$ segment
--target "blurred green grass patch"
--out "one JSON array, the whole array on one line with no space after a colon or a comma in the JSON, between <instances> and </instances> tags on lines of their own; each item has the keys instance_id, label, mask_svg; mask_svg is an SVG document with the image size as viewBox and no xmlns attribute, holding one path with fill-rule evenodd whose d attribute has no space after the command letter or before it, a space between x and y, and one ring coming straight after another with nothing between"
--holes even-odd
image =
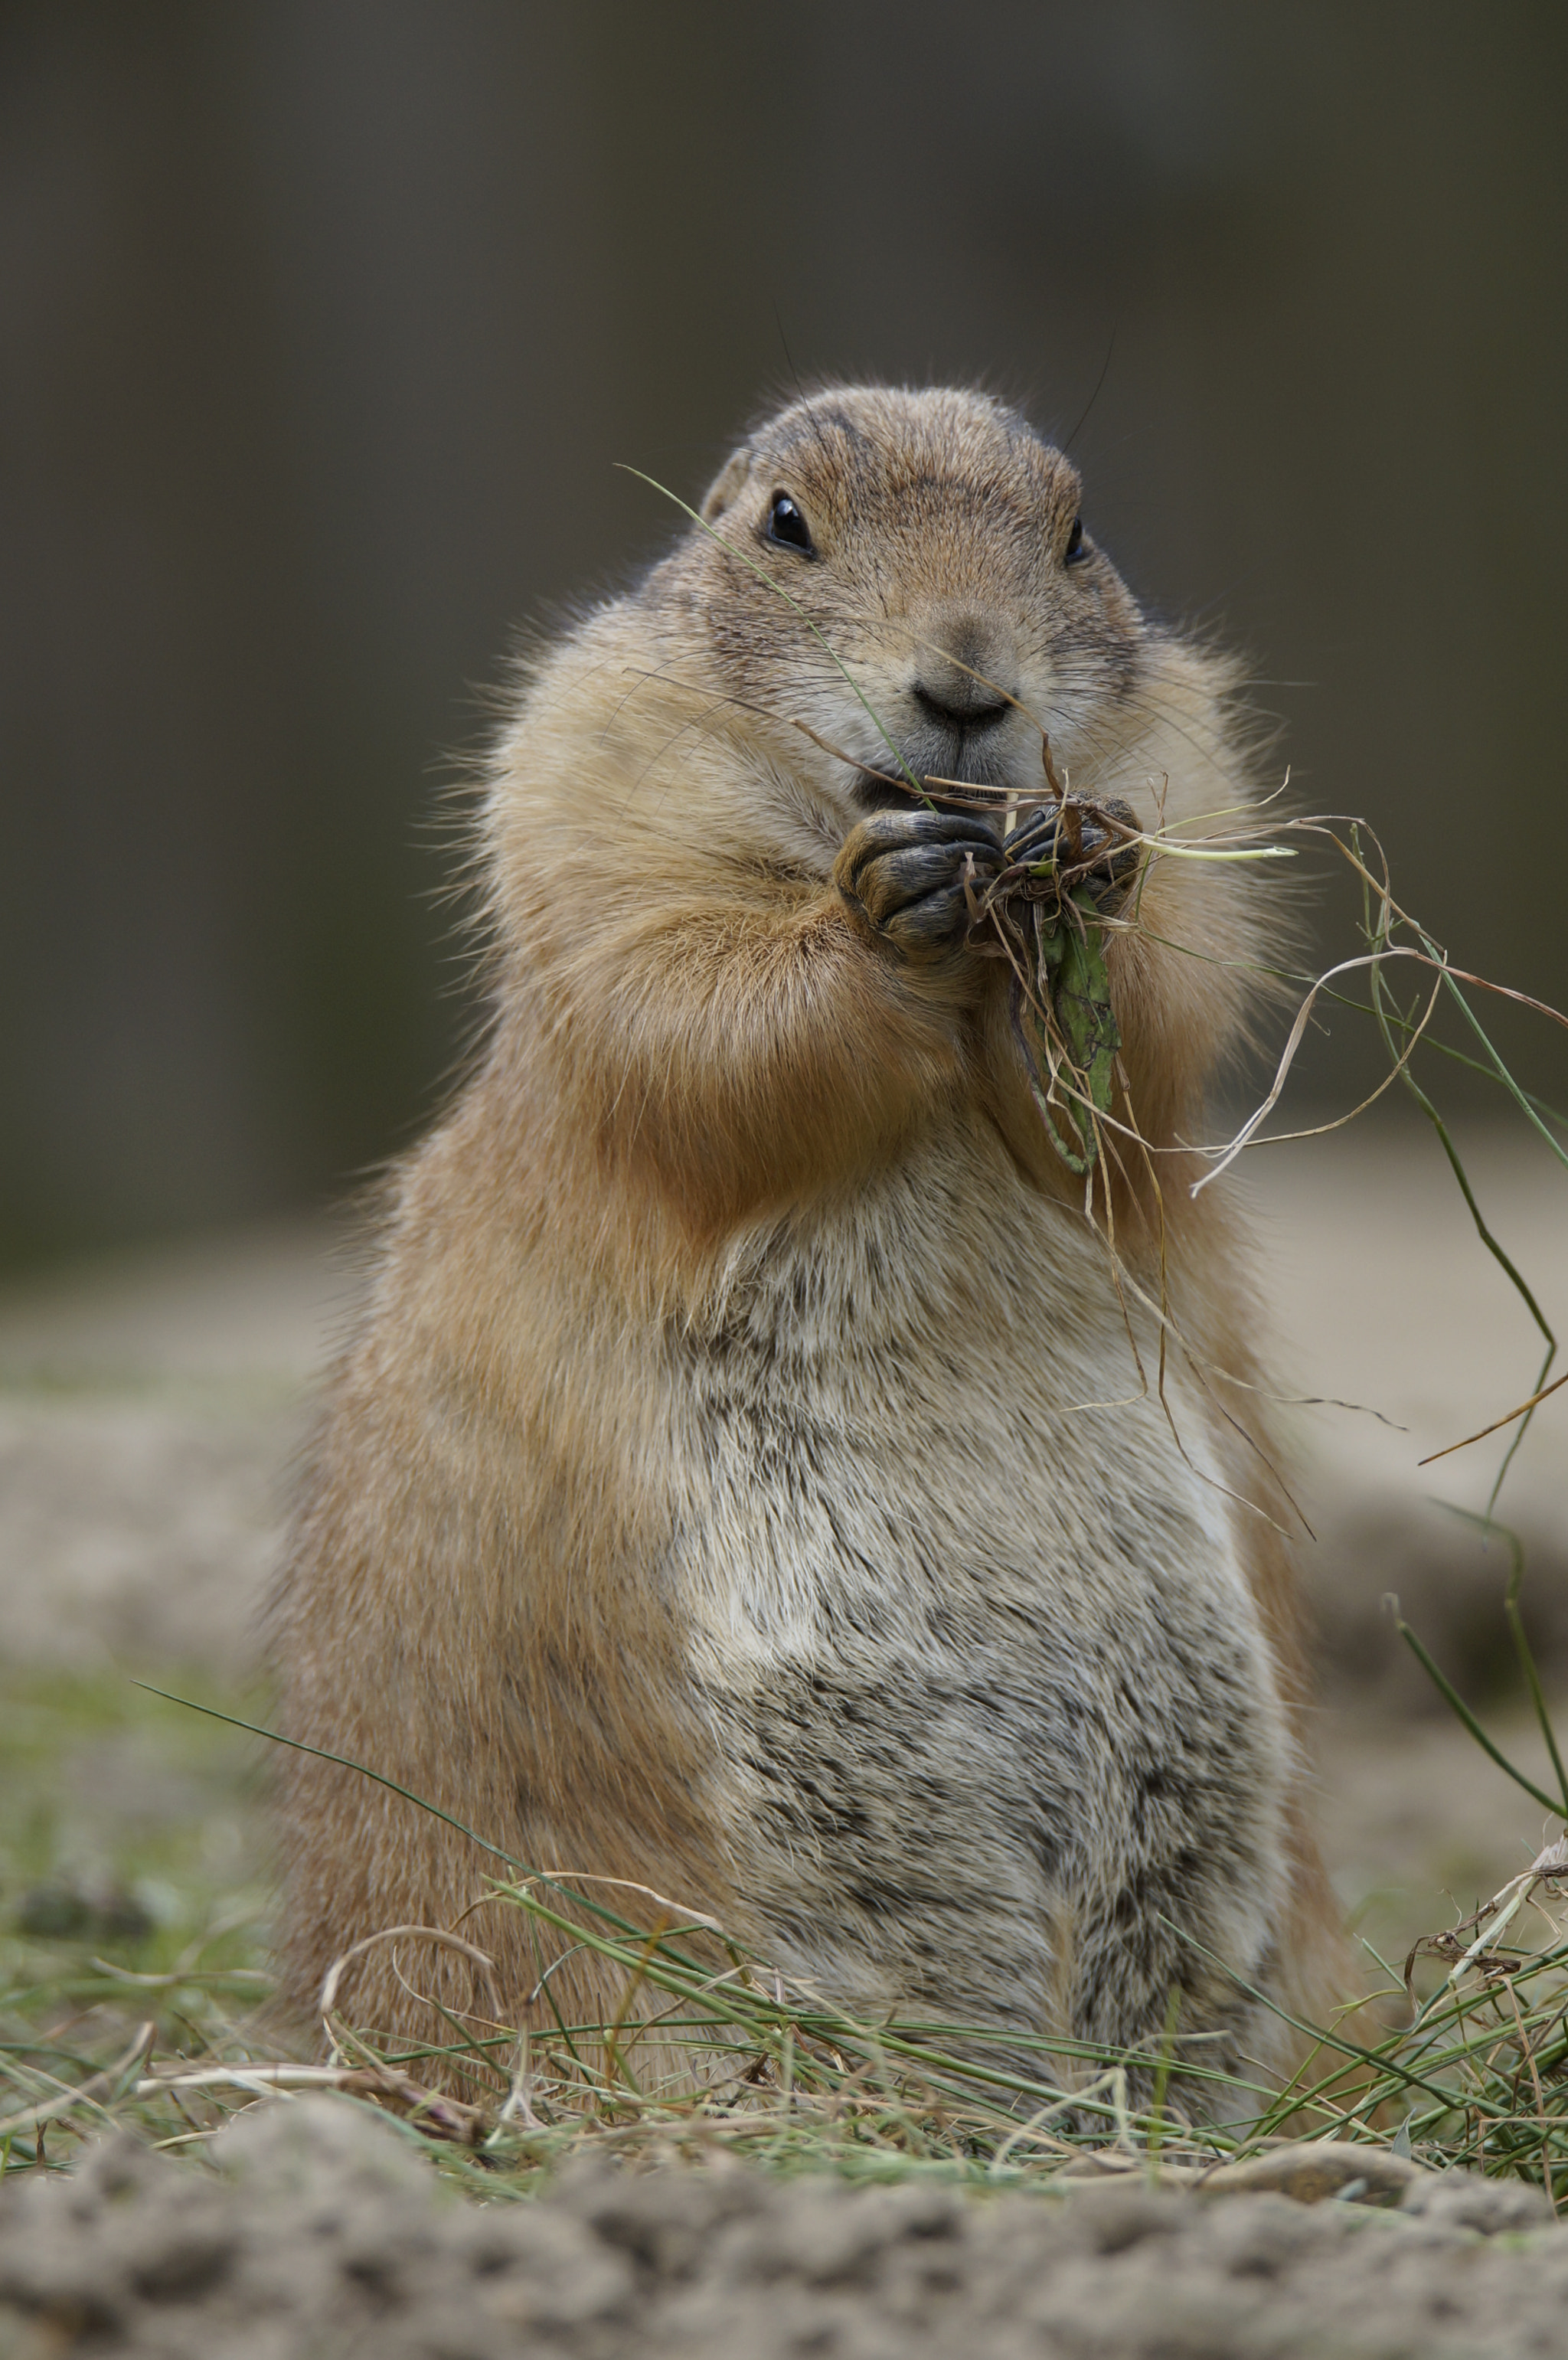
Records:
<instances>
[{"instance_id":1,"label":"blurred green grass patch","mask_svg":"<svg viewBox=\"0 0 1568 2360\"><path fill-rule=\"evenodd\" d=\"M30 1670L0 1672L0 2118L45 2101L66 2081L93 2070L150 2021L153 2053L191 2055L245 2042L245 2024L267 1995L263 1772L254 1743L234 1729L149 1695L120 1671ZM81 2136L101 2126L102 2115L87 2107L46 2126L49 2159L65 2160ZM224 1709L259 1713L256 1696L238 1699L194 1671L181 1681L187 1694ZM38 2140L30 2134L12 2163L37 2160Z\"/></svg>"}]
</instances>

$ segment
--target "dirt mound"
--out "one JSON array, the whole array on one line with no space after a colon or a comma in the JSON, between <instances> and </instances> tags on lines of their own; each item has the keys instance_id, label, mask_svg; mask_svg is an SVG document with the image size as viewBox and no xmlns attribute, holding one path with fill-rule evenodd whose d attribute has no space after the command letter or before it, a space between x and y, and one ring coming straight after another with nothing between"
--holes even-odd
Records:
<instances>
[{"instance_id":1,"label":"dirt mound","mask_svg":"<svg viewBox=\"0 0 1568 2360\"><path fill-rule=\"evenodd\" d=\"M96 2147L71 2179L32 2180L0 2202L0 2355L23 2360L74 2352L158 2355L160 2360L286 2360L287 2355L376 2355L376 2360L496 2360L523 2352L600 2360L829 2355L846 2360L919 2360L919 2355L1106 2360L1305 2360L1555 2354L1568 2297L1568 2241L1535 2192L1454 2174L1419 2181L1397 2213L1337 2201L1310 2208L1274 2194L1220 2198L1081 2183L1059 2199L968 2200L939 2184L858 2190L822 2179L781 2183L739 2169L621 2171L602 2164L577 2168L539 2202L477 2205L452 2195L393 2126L339 2098L260 2105L212 2142L213 2175L162 2158L119 2136Z\"/></svg>"}]
</instances>

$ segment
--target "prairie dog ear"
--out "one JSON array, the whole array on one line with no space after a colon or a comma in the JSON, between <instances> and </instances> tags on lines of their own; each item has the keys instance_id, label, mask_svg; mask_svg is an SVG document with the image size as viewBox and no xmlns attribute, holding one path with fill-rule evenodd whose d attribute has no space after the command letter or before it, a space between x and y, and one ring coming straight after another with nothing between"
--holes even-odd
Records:
<instances>
[{"instance_id":1,"label":"prairie dog ear","mask_svg":"<svg viewBox=\"0 0 1568 2360\"><path fill-rule=\"evenodd\" d=\"M752 464L752 453L744 445L732 455L709 491L702 506L701 513L704 522L714 523L734 502L748 478Z\"/></svg>"}]
</instances>

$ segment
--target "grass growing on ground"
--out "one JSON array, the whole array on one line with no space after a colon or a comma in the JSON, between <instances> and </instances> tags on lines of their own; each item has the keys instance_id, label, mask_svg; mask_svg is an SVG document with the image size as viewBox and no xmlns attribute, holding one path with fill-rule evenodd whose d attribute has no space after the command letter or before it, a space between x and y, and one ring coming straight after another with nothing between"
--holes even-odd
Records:
<instances>
[{"instance_id":1,"label":"grass growing on ground","mask_svg":"<svg viewBox=\"0 0 1568 2360\"><path fill-rule=\"evenodd\" d=\"M1325 2135L1497 2174L1568 2183L1568 1942L1544 1861L1473 1923L1438 1934L1411 1967L1421 2011L1366 2054L1333 2028L1294 2088L1279 2097L1261 2080L1216 2076L1227 2126L1195 2130L1180 2117L1204 2070L1176 2027L1150 2058L1040 2041L1033 2071L1018 2059L1028 2043L968 2027L909 2021L862 2025L732 1953L716 1961L705 1927L648 1934L538 1878L499 1885L552 1937L563 1927L621 1967L629 2003L617 2026L558 2026L530 2038L468 2018L427 2048L390 2045L333 2009L333 2063L303 2063L267 2024L260 1922L234 1925L234 1892L185 1824L126 1843L113 1885L83 1874L82 1851L39 1841L25 1825L38 1882L9 1889L0 2004L1 2157L7 2170L62 2166L107 2120L131 2121L156 2144L190 2146L265 2090L335 2082L398 2114L450 2172L489 2193L521 2193L583 2146L630 2155L701 2158L722 2149L775 2171L831 2170L855 2180L934 2175L982 2188L1030 2187L1086 2165L1180 2177L1252 2156L1288 2136ZM683 2043L706 2052L708 2085L700 2095L659 2085L654 2043L662 2067ZM429 2094L433 2070L460 2050L472 2068L469 2104ZM205 1765L214 1798L231 1791L238 1763L221 1724ZM399 1963L416 1983L427 1946L404 1937ZM92 1696L71 1701L90 1728L114 1718ZM657 1994L658 2026L629 2019ZM60 1897L97 1916L69 1923ZM1400 1962L1391 1962L1387 1989L1401 1991Z\"/></svg>"},{"instance_id":2,"label":"grass growing on ground","mask_svg":"<svg viewBox=\"0 0 1568 2360\"><path fill-rule=\"evenodd\" d=\"M4 2168L68 2159L84 2132L114 2109L118 2088L60 2106L65 2092L85 2091L150 2020L158 2053L243 2051L255 2041L247 2020L269 1985L264 1964L266 1887L256 1827L255 1746L222 1723L148 1697L117 1673L15 1673L0 1681L0 2119L49 2108L23 2133L0 2131ZM187 1693L214 1701L210 1683L192 1677ZM176 2136L190 2125L159 2118L159 2136Z\"/></svg>"},{"instance_id":3,"label":"grass growing on ground","mask_svg":"<svg viewBox=\"0 0 1568 2360\"><path fill-rule=\"evenodd\" d=\"M1333 2026L1290 2091L1207 2067L1178 2027L1142 2056L1008 2036L927 2021L862 2024L779 1979L697 1921L669 1921L657 1938L562 1885L498 1871L495 1890L534 1919L547 1942L584 1942L620 1968L626 2002L611 2026L557 2025L527 2037L495 2022L450 2020L428 2047L394 2046L331 2001L332 2061L322 2066L280 2038L266 2009L264 1885L254 1833L254 1747L194 1686L192 1712L106 1677L10 1683L0 1733L0 2166L9 2171L68 2166L84 2137L123 2120L157 2144L189 2148L261 2092L332 2082L394 2112L451 2174L483 2192L521 2194L584 2146L622 2155L700 2159L721 2149L774 2171L829 2170L854 2180L938 2176L979 2189L1042 2187L1064 2169L1130 2170L1180 2179L1247 2159L1289 2138L1334 2136L1438 2168L1454 2162L1568 2191L1568 1928L1554 1877L1568 1874L1568 1850L1558 1846L1468 1921L1435 1929L1409 1961L1387 1961L1382 1987L1402 2021L1367 2049ZM659 2081L683 2046L705 2056L701 2094ZM430 2090L456 2053L471 2069L466 2103ZM418 1985L430 1945L408 1935L397 1943L401 1970ZM1223 2129L1182 2119L1205 2094L1227 2119ZM1516 1772L1533 1822L1550 1792Z\"/></svg>"}]
</instances>

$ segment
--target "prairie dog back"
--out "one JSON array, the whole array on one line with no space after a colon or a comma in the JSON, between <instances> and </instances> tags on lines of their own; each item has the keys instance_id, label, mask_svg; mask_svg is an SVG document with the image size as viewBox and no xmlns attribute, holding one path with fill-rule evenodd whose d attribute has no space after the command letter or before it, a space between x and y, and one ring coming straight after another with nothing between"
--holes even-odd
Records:
<instances>
[{"instance_id":1,"label":"prairie dog back","mask_svg":"<svg viewBox=\"0 0 1568 2360\"><path fill-rule=\"evenodd\" d=\"M1157 2036L1179 1985L1183 2023L1282 2056L1270 2019L1237 1999L1236 1976L1310 2016L1345 1995L1333 1907L1304 1823L1291 1571L1257 1394L1260 1317L1247 1250L1219 1188L1190 1201L1186 1155L1215 1065L1238 1036L1259 919L1237 871L1154 857L1107 958L1122 1048L1120 1109L1150 1147L1111 1192L1126 1286L1035 1110L1001 965L973 955L972 880L1001 862L996 826L981 813L928 809L898 782L906 771L1040 799L1042 728L1073 786L1127 805L1148 830L1245 801L1228 665L1147 619L1083 525L1076 474L1017 416L980 395L855 388L791 404L731 457L692 526L632 595L600 607L539 662L496 750L484 821L495 1012L484 1054L448 1117L396 1175L364 1322L331 1382L271 1622L287 1734L376 1769L537 1867L624 1879L716 1916L757 1954L850 2005L1127 2045ZM487 1858L453 1831L347 1770L291 1754L281 1775L285 1963L302 2006L333 1958L378 1926L452 1924L484 1893ZM539 1973L515 1912L494 1903L471 1918L523 2016ZM372 1953L355 2005L393 2029L419 2030L421 2006ZM581 1956L551 1975L556 2006L594 2021L616 1998ZM1174 1330L1164 1410L1138 1372L1156 1366L1161 1241ZM461 1960L437 1953L424 1987L459 2009L474 2000Z\"/></svg>"}]
</instances>

